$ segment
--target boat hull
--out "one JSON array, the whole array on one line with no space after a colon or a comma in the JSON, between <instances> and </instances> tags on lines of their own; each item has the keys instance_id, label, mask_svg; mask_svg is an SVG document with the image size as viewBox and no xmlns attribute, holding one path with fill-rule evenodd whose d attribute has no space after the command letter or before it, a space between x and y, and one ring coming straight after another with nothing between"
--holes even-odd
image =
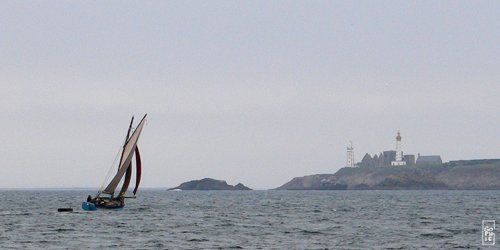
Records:
<instances>
[{"instance_id":1,"label":"boat hull","mask_svg":"<svg viewBox=\"0 0 500 250\"><path fill-rule=\"evenodd\" d=\"M93 211L98 209L119 209L124 207L124 199L122 198L115 198L111 199L103 198L98 198L87 202L82 202L82 209L88 211Z\"/></svg>"},{"instance_id":2,"label":"boat hull","mask_svg":"<svg viewBox=\"0 0 500 250\"><path fill-rule=\"evenodd\" d=\"M97 210L97 208L95 204L90 202L82 202L82 209L88 211L93 211Z\"/></svg>"},{"instance_id":3,"label":"boat hull","mask_svg":"<svg viewBox=\"0 0 500 250\"><path fill-rule=\"evenodd\" d=\"M122 198L107 198L99 197L92 201L92 203L94 203L97 208L104 209L116 209L123 208L124 206L124 199Z\"/></svg>"},{"instance_id":4,"label":"boat hull","mask_svg":"<svg viewBox=\"0 0 500 250\"><path fill-rule=\"evenodd\" d=\"M122 208L124 207L124 203L123 201L115 200L110 200L112 201L101 202L103 203L98 203L96 204L97 208L104 209L117 209Z\"/></svg>"}]
</instances>

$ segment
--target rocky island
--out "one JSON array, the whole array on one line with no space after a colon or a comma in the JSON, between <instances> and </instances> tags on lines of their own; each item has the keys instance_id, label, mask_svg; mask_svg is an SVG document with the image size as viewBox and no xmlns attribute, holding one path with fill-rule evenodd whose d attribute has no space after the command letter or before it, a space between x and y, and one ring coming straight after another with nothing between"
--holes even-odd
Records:
<instances>
[{"instance_id":1,"label":"rocky island","mask_svg":"<svg viewBox=\"0 0 500 250\"><path fill-rule=\"evenodd\" d=\"M239 183L235 186L227 184L227 182L223 180L218 180L210 178L204 178L204 179L185 182L178 186L167 190L253 190L240 183Z\"/></svg>"},{"instance_id":2,"label":"rocky island","mask_svg":"<svg viewBox=\"0 0 500 250\"><path fill-rule=\"evenodd\" d=\"M376 167L346 167L339 170L334 174L320 174L294 178L287 183L277 188L280 190L360 190L364 189L385 190L443 189L458 190L500 190L500 159L487 159L483 160L471 160L453 161L439 165L419 166L398 166Z\"/></svg>"}]
</instances>

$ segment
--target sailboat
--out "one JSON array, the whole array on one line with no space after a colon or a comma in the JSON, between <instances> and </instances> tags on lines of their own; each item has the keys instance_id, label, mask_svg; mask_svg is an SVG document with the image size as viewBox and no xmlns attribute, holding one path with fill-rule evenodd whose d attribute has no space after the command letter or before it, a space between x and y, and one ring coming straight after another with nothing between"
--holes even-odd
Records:
<instances>
[{"instance_id":1,"label":"sailboat","mask_svg":"<svg viewBox=\"0 0 500 250\"><path fill-rule=\"evenodd\" d=\"M104 189L104 184L93 199L89 194L86 201L82 202L82 209L87 210L96 210L97 208L112 209L123 208L125 204L125 198L135 198L141 179L141 159L139 150L137 143L143 127L145 123L147 114L146 114L139 123L136 128L132 131L132 126L134 117L132 117L121 153L121 157L118 166L118 171L105 188ZM125 196L130 183L132 175L132 159L135 154L136 170L135 187L133 190L133 196L129 197ZM123 178L123 180L121 188L116 196L115 194L116 190Z\"/></svg>"}]
</instances>

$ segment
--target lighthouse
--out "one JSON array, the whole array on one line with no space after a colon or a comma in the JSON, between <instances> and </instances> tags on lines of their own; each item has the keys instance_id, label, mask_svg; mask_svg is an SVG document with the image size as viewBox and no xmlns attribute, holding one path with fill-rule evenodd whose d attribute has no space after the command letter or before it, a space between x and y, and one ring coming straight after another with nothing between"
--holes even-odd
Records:
<instances>
[{"instance_id":1,"label":"lighthouse","mask_svg":"<svg viewBox=\"0 0 500 250\"><path fill-rule=\"evenodd\" d=\"M396 141L396 153L395 160L391 162L391 166L405 166L407 162L403 161L403 154L401 144L401 140L402 138L400 134L400 131L397 132Z\"/></svg>"},{"instance_id":2,"label":"lighthouse","mask_svg":"<svg viewBox=\"0 0 500 250\"><path fill-rule=\"evenodd\" d=\"M350 145L347 148L347 154L346 167L354 167L354 149L352 143L352 141L350 141Z\"/></svg>"}]
</instances>

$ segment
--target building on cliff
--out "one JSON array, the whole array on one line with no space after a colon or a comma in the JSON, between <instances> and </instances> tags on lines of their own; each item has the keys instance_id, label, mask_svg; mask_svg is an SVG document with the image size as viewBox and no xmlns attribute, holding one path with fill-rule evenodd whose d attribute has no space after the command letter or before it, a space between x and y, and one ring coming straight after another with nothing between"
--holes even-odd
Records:
<instances>
[{"instance_id":1,"label":"building on cliff","mask_svg":"<svg viewBox=\"0 0 500 250\"><path fill-rule=\"evenodd\" d=\"M389 150L379 154L380 155L374 154L373 157L368 153L362 158L361 162L355 164L360 167L377 167L400 166L438 166L442 165L442 161L440 155L435 155L421 156L419 153L417 158L416 156L411 154L407 155L403 154L401 143L402 138L399 130L396 137L396 150Z\"/></svg>"},{"instance_id":2,"label":"building on cliff","mask_svg":"<svg viewBox=\"0 0 500 250\"><path fill-rule=\"evenodd\" d=\"M407 166L414 166L416 164L415 155L404 155L404 159L405 161Z\"/></svg>"},{"instance_id":3,"label":"building on cliff","mask_svg":"<svg viewBox=\"0 0 500 250\"><path fill-rule=\"evenodd\" d=\"M395 160L396 158L396 151L391 150L378 154L380 155L374 154L373 158L370 154L366 153L362 160L358 165L361 167L384 167L391 166L391 162Z\"/></svg>"},{"instance_id":4,"label":"building on cliff","mask_svg":"<svg viewBox=\"0 0 500 250\"><path fill-rule=\"evenodd\" d=\"M439 166L443 164L440 155L435 155L421 156L419 153L416 161L416 165L419 166Z\"/></svg>"},{"instance_id":5,"label":"building on cliff","mask_svg":"<svg viewBox=\"0 0 500 250\"><path fill-rule=\"evenodd\" d=\"M376 153L374 157L377 157L377 159L372 158L370 154L366 153L361 162L357 164L361 167L375 167L375 162L379 161L378 160Z\"/></svg>"}]
</instances>

